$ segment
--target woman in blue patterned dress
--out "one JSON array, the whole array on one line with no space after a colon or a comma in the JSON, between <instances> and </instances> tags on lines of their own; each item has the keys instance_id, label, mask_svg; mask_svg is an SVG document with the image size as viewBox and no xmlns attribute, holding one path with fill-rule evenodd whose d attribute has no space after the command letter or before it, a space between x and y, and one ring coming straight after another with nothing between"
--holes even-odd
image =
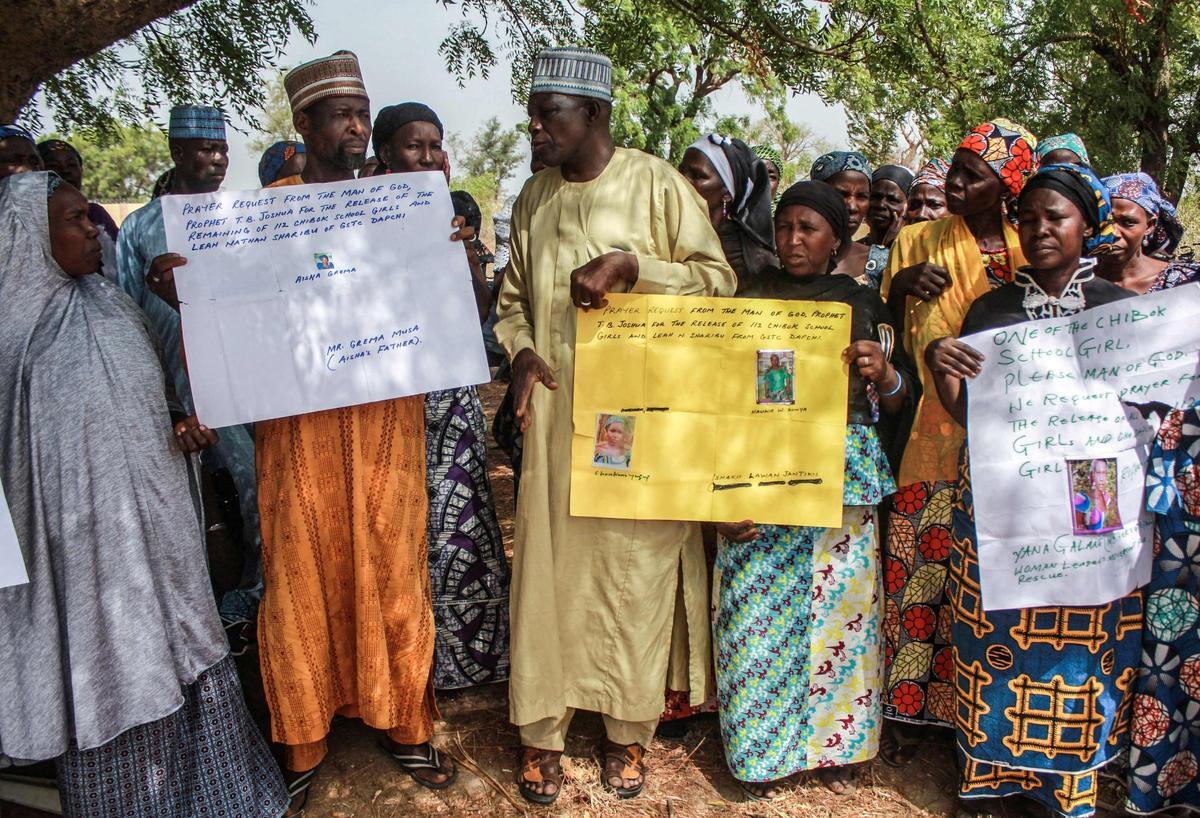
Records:
<instances>
[{"instance_id":1,"label":"woman in blue patterned dress","mask_svg":"<svg viewBox=\"0 0 1200 818\"><path fill-rule=\"evenodd\" d=\"M1140 639L1141 597L1137 592L1102 605L983 610L980 592L980 574L967 440L961 460L957 495L953 507L953 537L947 594L953 613L950 639L954 648L955 722L960 769L958 818L986 818L1006 813L999 799L1014 796L1036 801L1057 815L1084 818L1096 814L1099 769L1118 755L1123 746ZM1092 171L1077 165L1048 165L1033 176L1022 191L1018 207L1020 242L1031 266L1019 268L1015 280L977 298L960 328L962 336L1032 320L1070 315L1133 295L1096 275L1096 261L1080 257L1111 246L1115 239L1108 193ZM925 357L943 406L961 425L966 426L965 381L979 373L980 353L954 338L941 338L930 344Z\"/></svg>"},{"instance_id":2,"label":"woman in blue patterned dress","mask_svg":"<svg viewBox=\"0 0 1200 818\"><path fill-rule=\"evenodd\" d=\"M743 297L838 302L852 305L852 336L844 355L850 366L842 528L757 525L750 520L719 525L714 635L721 728L728 765L750 799L776 798L782 781L795 773L820 767L825 785L841 795L854 790L853 764L871 759L877 753L881 723L880 569L875 506L896 488L875 430L866 385L874 383L883 411L895 412L904 407L915 370L899 346L892 362L880 342L890 315L878 294L847 276L831 274L832 261L840 244L849 240L847 209L838 191L823 182L804 181L784 192L774 222L782 269L771 267Z\"/></svg>"},{"instance_id":3,"label":"woman in blue patterned dress","mask_svg":"<svg viewBox=\"0 0 1200 818\"><path fill-rule=\"evenodd\" d=\"M1134 814L1151 814L1177 807L1200 811L1200 491L1200 409L1193 405L1169 411L1154 442L1147 468L1147 508L1155 514L1154 562L1146 599L1140 673L1135 684L1126 809ZM1154 181L1142 172L1107 177L1104 181L1112 197L1118 238L1115 251L1101 261L1099 274L1135 292L1154 292L1200 281L1200 263L1172 258L1184 232L1173 206L1162 197Z\"/></svg>"}]
</instances>

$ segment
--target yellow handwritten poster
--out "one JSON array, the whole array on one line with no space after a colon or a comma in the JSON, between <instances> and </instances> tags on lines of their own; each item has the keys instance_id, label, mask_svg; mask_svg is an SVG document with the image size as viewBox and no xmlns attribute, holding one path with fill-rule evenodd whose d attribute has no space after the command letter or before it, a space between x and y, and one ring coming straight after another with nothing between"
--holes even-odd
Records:
<instances>
[{"instance_id":1,"label":"yellow handwritten poster","mask_svg":"<svg viewBox=\"0 0 1200 818\"><path fill-rule=\"evenodd\" d=\"M624 294L609 294L607 308L578 313L575 368L571 500L571 515L600 518L733 521L828 527L841 526L848 371L840 356L850 339L850 306L838 303Z\"/></svg>"}]
</instances>

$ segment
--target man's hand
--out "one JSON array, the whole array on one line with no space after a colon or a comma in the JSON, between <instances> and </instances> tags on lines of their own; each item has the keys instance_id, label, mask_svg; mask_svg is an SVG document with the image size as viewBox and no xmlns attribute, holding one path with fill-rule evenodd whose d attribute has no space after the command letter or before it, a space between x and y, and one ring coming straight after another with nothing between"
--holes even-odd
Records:
<instances>
[{"instance_id":1,"label":"man's hand","mask_svg":"<svg viewBox=\"0 0 1200 818\"><path fill-rule=\"evenodd\" d=\"M532 406L530 401L535 385L539 383L551 390L557 389L558 385L549 366L532 348L526 348L519 352L512 362L512 383L514 390L514 411L521 433L525 432L532 421Z\"/></svg>"},{"instance_id":2,"label":"man's hand","mask_svg":"<svg viewBox=\"0 0 1200 818\"><path fill-rule=\"evenodd\" d=\"M166 253L157 257L152 261L145 280L150 290L169 305L175 311L179 311L179 304L174 277L174 268L188 264L186 258L178 254L172 253Z\"/></svg>"},{"instance_id":3,"label":"man's hand","mask_svg":"<svg viewBox=\"0 0 1200 818\"><path fill-rule=\"evenodd\" d=\"M204 448L216 444L220 439L216 432L201 424L196 416L192 415L174 424L174 433L180 450L189 454L198 452Z\"/></svg>"},{"instance_id":4,"label":"man's hand","mask_svg":"<svg viewBox=\"0 0 1200 818\"><path fill-rule=\"evenodd\" d=\"M586 309L598 309L607 306L606 294L612 291L617 284L623 282L631 285L637 282L639 272L637 257L624 251L613 251L597 257L575 270L571 274L570 292L572 300L576 306Z\"/></svg>"}]
</instances>

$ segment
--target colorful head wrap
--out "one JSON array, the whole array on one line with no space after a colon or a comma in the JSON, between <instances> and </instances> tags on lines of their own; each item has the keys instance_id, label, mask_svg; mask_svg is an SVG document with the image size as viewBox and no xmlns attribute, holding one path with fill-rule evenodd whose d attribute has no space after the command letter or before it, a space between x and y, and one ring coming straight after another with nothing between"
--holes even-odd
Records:
<instances>
[{"instance_id":1,"label":"colorful head wrap","mask_svg":"<svg viewBox=\"0 0 1200 818\"><path fill-rule=\"evenodd\" d=\"M1039 169L1024 186L1022 197L1039 188L1051 189L1067 197L1080 209L1089 225L1093 228L1093 235L1085 239L1084 249L1087 255L1101 255L1111 250L1110 246L1117 241L1109 192L1106 186L1089 167L1073 164L1051 164Z\"/></svg>"},{"instance_id":2,"label":"colorful head wrap","mask_svg":"<svg viewBox=\"0 0 1200 818\"><path fill-rule=\"evenodd\" d=\"M20 125L12 124L4 124L0 126L0 139L7 139L13 137L18 137L23 138L36 145L36 139L30 131Z\"/></svg>"},{"instance_id":3,"label":"colorful head wrap","mask_svg":"<svg viewBox=\"0 0 1200 818\"><path fill-rule=\"evenodd\" d=\"M945 193L946 179L950 165L948 161L940 158L932 158L918 172L909 188L910 192L917 184L925 184Z\"/></svg>"},{"instance_id":4,"label":"colorful head wrap","mask_svg":"<svg viewBox=\"0 0 1200 818\"><path fill-rule=\"evenodd\" d=\"M222 141L226 139L226 125L223 114L215 107L194 105L180 105L172 108L170 112L168 135L168 139L197 139Z\"/></svg>"},{"instance_id":5,"label":"colorful head wrap","mask_svg":"<svg viewBox=\"0 0 1200 818\"><path fill-rule=\"evenodd\" d=\"M535 58L530 94L545 93L556 93L595 98L612 102L612 64L609 58L593 50L574 47L543 49Z\"/></svg>"},{"instance_id":6,"label":"colorful head wrap","mask_svg":"<svg viewBox=\"0 0 1200 818\"><path fill-rule=\"evenodd\" d=\"M835 151L820 156L814 163L810 172L810 178L814 181L819 181L823 182L843 171L854 171L865 175L870 182L872 175L872 170L868 160L862 153L855 151Z\"/></svg>"},{"instance_id":7,"label":"colorful head wrap","mask_svg":"<svg viewBox=\"0 0 1200 818\"><path fill-rule=\"evenodd\" d=\"M1043 160L1048 154L1058 150L1068 150L1076 154L1081 160L1084 165L1090 165L1090 158L1083 141L1079 136L1073 133L1068 133L1060 135L1048 137L1042 140L1037 144L1036 153L1039 161Z\"/></svg>"},{"instance_id":8,"label":"colorful head wrap","mask_svg":"<svg viewBox=\"0 0 1200 818\"><path fill-rule=\"evenodd\" d=\"M1034 151L1037 145L1037 139L1023 127L1006 119L996 119L982 124L974 129L963 139L958 148L972 151L985 160L1005 185L1013 198L1017 197L1034 167Z\"/></svg>"},{"instance_id":9,"label":"colorful head wrap","mask_svg":"<svg viewBox=\"0 0 1200 818\"><path fill-rule=\"evenodd\" d=\"M915 177L909 169L899 165L891 164L885 164L875 169L872 175L872 182L883 180L893 181L906 195Z\"/></svg>"},{"instance_id":10,"label":"colorful head wrap","mask_svg":"<svg viewBox=\"0 0 1200 818\"><path fill-rule=\"evenodd\" d=\"M258 166L258 174L261 185L265 187L277 181L282 168L294 155L306 153L305 145L301 142L287 140L274 143L263 153Z\"/></svg>"},{"instance_id":11,"label":"colorful head wrap","mask_svg":"<svg viewBox=\"0 0 1200 818\"><path fill-rule=\"evenodd\" d=\"M83 161L80 153L76 148L63 140L55 139L48 139L37 144L37 150L44 160L51 154L57 152L67 152L73 154L78 162L82 165Z\"/></svg>"},{"instance_id":12,"label":"colorful head wrap","mask_svg":"<svg viewBox=\"0 0 1200 818\"><path fill-rule=\"evenodd\" d=\"M849 218L843 195L833 187L822 181L804 180L791 185L781 196L777 210L778 213L788 206L805 206L815 211L825 219L837 237L844 243L849 240Z\"/></svg>"},{"instance_id":13,"label":"colorful head wrap","mask_svg":"<svg viewBox=\"0 0 1200 818\"><path fill-rule=\"evenodd\" d=\"M342 50L329 56L305 63L289 71L283 79L292 112L299 113L323 98L346 96L368 98L357 57L353 52Z\"/></svg>"},{"instance_id":14,"label":"colorful head wrap","mask_svg":"<svg viewBox=\"0 0 1200 818\"><path fill-rule=\"evenodd\" d=\"M1158 217L1155 229L1146 239L1146 249L1149 254L1171 255L1184 237L1184 228L1173 205L1163 197L1153 178L1141 172L1107 176L1103 181L1111 197L1126 199L1136 203L1152 216Z\"/></svg>"},{"instance_id":15,"label":"colorful head wrap","mask_svg":"<svg viewBox=\"0 0 1200 818\"><path fill-rule=\"evenodd\" d=\"M760 145L750 146L751 151L759 158L774 165L778 173L782 173L784 165L780 154L772 147Z\"/></svg>"}]
</instances>

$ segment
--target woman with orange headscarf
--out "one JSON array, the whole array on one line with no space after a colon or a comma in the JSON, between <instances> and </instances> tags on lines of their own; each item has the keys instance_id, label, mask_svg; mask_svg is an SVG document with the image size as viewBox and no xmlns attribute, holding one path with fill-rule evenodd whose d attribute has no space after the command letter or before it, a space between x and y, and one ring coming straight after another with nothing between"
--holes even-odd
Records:
<instances>
[{"instance_id":1,"label":"woman with orange headscarf","mask_svg":"<svg viewBox=\"0 0 1200 818\"><path fill-rule=\"evenodd\" d=\"M953 658L949 643L950 609L943 602L951 540L950 502L964 430L945 412L932 388L924 358L925 347L936 338L957 334L968 309L977 297L1012 279L1025 260L1007 213L1033 168L1036 139L1019 125L997 118L970 131L952 157L945 188L949 217L904 227L895 241L881 290L903 332L906 348L917 362L924 391L904 451L888 521L884 563L886 603L884 629L887 675L883 696L885 717L890 720L880 756L897 767L911 760L922 737L896 723L948 727L953 724Z\"/></svg>"}]
</instances>

